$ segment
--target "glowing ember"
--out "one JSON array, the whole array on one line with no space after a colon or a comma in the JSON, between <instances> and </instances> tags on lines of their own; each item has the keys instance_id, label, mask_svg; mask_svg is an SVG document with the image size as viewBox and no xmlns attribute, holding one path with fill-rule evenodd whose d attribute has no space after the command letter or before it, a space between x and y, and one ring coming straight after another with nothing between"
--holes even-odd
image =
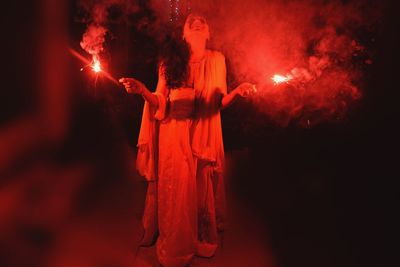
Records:
<instances>
[{"instance_id":1,"label":"glowing ember","mask_svg":"<svg viewBox=\"0 0 400 267\"><path fill-rule=\"evenodd\" d=\"M97 73L101 71L102 70L101 67L100 61L96 58L94 57L93 59L92 66L91 66L93 71Z\"/></svg>"},{"instance_id":2,"label":"glowing ember","mask_svg":"<svg viewBox=\"0 0 400 267\"><path fill-rule=\"evenodd\" d=\"M292 79L292 76L290 75L284 76L277 74L275 74L271 79L273 80L275 84L279 84L285 82L287 82Z\"/></svg>"}]
</instances>

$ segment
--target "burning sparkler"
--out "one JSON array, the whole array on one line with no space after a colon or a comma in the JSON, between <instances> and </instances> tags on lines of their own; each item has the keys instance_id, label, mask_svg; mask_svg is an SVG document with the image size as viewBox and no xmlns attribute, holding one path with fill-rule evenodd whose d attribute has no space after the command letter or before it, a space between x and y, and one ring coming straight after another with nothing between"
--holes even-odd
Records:
<instances>
[{"instance_id":1,"label":"burning sparkler","mask_svg":"<svg viewBox=\"0 0 400 267\"><path fill-rule=\"evenodd\" d=\"M102 68L101 63L99 57L94 55L92 61L80 69L80 71L83 71L85 68L90 67L91 67L92 71L96 73L96 74L102 71ZM75 53L74 51L73 55ZM80 59L82 60L81 57ZM86 62L86 59L85 60Z\"/></svg>"},{"instance_id":2,"label":"burning sparkler","mask_svg":"<svg viewBox=\"0 0 400 267\"><path fill-rule=\"evenodd\" d=\"M93 55L93 57L92 61L89 60L85 57L80 54L76 51L70 48L69 51L71 54L80 60L85 64L87 64L85 66L81 68L81 71L85 70L83 69L90 66L92 70L96 75L96 77L100 74L108 79L120 87L121 85L116 79L102 68L101 62L98 56Z\"/></svg>"},{"instance_id":3,"label":"burning sparkler","mask_svg":"<svg viewBox=\"0 0 400 267\"><path fill-rule=\"evenodd\" d=\"M110 74L106 72L103 66L99 56L102 51L104 51L104 47L105 37L108 30L100 24L98 20L98 22L92 24L87 27L86 31L83 36L80 45L88 54L92 55L92 59L91 62L77 52L71 49L70 50L71 53L82 61L86 64L81 70L82 71L87 67L91 67L91 70L95 73L96 77L96 81L100 74L110 80L117 85L120 86L117 80L110 75Z\"/></svg>"},{"instance_id":4,"label":"burning sparkler","mask_svg":"<svg viewBox=\"0 0 400 267\"><path fill-rule=\"evenodd\" d=\"M93 56L93 61L91 66L92 70L96 73L98 73L102 71L100 60L97 58L99 57Z\"/></svg>"},{"instance_id":5,"label":"burning sparkler","mask_svg":"<svg viewBox=\"0 0 400 267\"><path fill-rule=\"evenodd\" d=\"M282 83L286 83L292 79L294 79L292 78L294 77L289 74L285 76L277 74L276 74L270 79L272 79L275 85Z\"/></svg>"}]
</instances>

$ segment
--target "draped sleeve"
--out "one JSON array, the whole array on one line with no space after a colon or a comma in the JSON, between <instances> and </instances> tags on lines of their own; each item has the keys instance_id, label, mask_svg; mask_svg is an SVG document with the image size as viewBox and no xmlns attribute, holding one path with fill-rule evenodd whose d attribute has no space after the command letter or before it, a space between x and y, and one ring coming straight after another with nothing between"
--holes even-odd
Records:
<instances>
[{"instance_id":1,"label":"draped sleeve","mask_svg":"<svg viewBox=\"0 0 400 267\"><path fill-rule=\"evenodd\" d=\"M213 66L215 69L215 74L216 72L215 79L215 85L217 89L222 96L223 96L227 95L227 91L226 72L226 66L225 57L222 53L215 51L214 50L215 63Z\"/></svg>"},{"instance_id":2,"label":"draped sleeve","mask_svg":"<svg viewBox=\"0 0 400 267\"><path fill-rule=\"evenodd\" d=\"M157 168L158 146L158 127L159 129L158 121L164 119L166 111L166 107L168 91L163 73L162 67L160 65L159 71L157 88L153 94L157 96L158 102L158 107L153 109L146 100L144 105L141 124L137 146L138 150L136 162L136 167L140 175L144 176L146 180L153 181L157 179Z\"/></svg>"},{"instance_id":3,"label":"draped sleeve","mask_svg":"<svg viewBox=\"0 0 400 267\"><path fill-rule=\"evenodd\" d=\"M216 172L222 172L224 163L224 153L220 115L220 110L222 97L227 94L226 73L225 57L222 53L215 51L208 50L205 58L195 72L196 110L196 117L193 126L192 149L195 156L201 159L214 163Z\"/></svg>"}]
</instances>

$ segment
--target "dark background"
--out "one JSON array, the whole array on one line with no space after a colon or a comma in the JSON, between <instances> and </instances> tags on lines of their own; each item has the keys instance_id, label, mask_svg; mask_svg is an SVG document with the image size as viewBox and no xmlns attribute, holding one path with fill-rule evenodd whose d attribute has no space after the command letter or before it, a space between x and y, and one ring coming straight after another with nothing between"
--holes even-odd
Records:
<instances>
[{"instance_id":1,"label":"dark background","mask_svg":"<svg viewBox=\"0 0 400 267\"><path fill-rule=\"evenodd\" d=\"M269 234L269 241L280 266L397 266L397 240L394 235L397 228L394 219L398 212L398 188L395 183L398 178L398 90L399 10L394 2L387 1L381 27L376 35L374 64L366 68L366 84L363 97L351 111L345 121L327 122L307 128L300 127L294 122L282 129L253 109L248 101L239 102L222 112L224 140L227 154L234 156L237 163L228 186L238 200L254 208L261 217ZM64 137L54 144L42 141L1 166L0 188L25 178L20 174L42 163L59 166L68 166L75 162L85 161L94 163L96 176L75 200L76 214L95 209L100 192L111 183L120 183L116 177L125 177L129 171L122 156L123 144L127 142L131 148L135 147L139 128L143 101L137 96L128 95L105 80L99 80L96 86L79 70L82 64L70 57L66 74L73 101L70 102L70 123ZM40 30L40 4L29 1L6 6L2 16L2 50L3 56L0 125L5 132L15 122L36 112L41 104L38 78L44 69L40 68L41 39L37 35ZM110 26L117 39L111 39L108 44L110 67L116 77L130 75L144 81L149 88L155 88L158 43L149 35L130 26L115 24ZM68 45L76 49L86 25L79 22L75 3L70 1L67 30ZM51 244L52 232L45 227L31 229L24 226L15 231L27 232L32 246L44 246ZM0 256L11 266L13 261L7 253L8 238L0 241ZM227 76L231 88L239 82L233 76ZM143 13L136 16L151 16L143 3ZM1 232L0 237L8 234ZM9 153L3 149L0 153Z\"/></svg>"}]
</instances>

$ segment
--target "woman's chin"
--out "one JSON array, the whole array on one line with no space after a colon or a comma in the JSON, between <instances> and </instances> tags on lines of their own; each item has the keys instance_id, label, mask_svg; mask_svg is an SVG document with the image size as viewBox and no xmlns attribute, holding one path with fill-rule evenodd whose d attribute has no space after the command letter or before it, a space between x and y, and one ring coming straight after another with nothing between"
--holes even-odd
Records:
<instances>
[{"instance_id":1,"label":"woman's chin","mask_svg":"<svg viewBox=\"0 0 400 267\"><path fill-rule=\"evenodd\" d=\"M186 37L187 42L190 43L205 42L207 39L207 35L206 37L203 33L199 32L198 33L194 33L192 34L188 37Z\"/></svg>"}]
</instances>

